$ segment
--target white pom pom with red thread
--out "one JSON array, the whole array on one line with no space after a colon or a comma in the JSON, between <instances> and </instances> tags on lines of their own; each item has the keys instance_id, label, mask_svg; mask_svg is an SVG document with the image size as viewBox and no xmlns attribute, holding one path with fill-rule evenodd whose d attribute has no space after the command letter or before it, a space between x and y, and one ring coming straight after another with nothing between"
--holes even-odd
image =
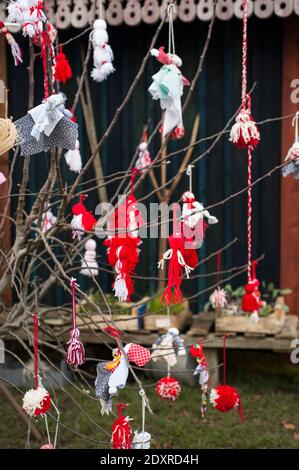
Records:
<instances>
[{"instance_id":1,"label":"white pom pom with red thread","mask_svg":"<svg viewBox=\"0 0 299 470\"><path fill-rule=\"evenodd\" d=\"M114 59L113 51L108 43L107 25L106 21L102 19L99 19L94 22L93 26L93 30L90 36L94 50L94 67L91 73L91 77L97 82L101 82L107 79L107 77L115 71L112 63Z\"/></svg>"}]
</instances>

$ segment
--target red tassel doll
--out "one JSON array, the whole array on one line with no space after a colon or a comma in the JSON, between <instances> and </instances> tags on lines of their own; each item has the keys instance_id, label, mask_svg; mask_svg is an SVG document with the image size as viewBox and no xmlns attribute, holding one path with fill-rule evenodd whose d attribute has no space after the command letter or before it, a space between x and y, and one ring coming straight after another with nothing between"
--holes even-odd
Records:
<instances>
[{"instance_id":1,"label":"red tassel doll","mask_svg":"<svg viewBox=\"0 0 299 470\"><path fill-rule=\"evenodd\" d=\"M81 240L84 231L91 232L97 222L91 212L87 211L87 210L83 203L87 196L80 195L80 202L76 204L72 207L73 218L71 222L73 229L73 238L77 238Z\"/></svg>"},{"instance_id":2,"label":"red tassel doll","mask_svg":"<svg viewBox=\"0 0 299 470\"><path fill-rule=\"evenodd\" d=\"M175 234L169 237L169 243L170 249L165 252L161 258L158 263L158 268L164 268L164 264L165 260L169 260L168 275L168 283L162 297L161 302L164 302L168 306L172 303L181 303L183 299L182 296L181 287L183 272L183 268L185 271L185 273L188 279L189 275L193 268L187 265L182 254L184 247L184 240L181 234Z\"/></svg>"},{"instance_id":3,"label":"red tassel doll","mask_svg":"<svg viewBox=\"0 0 299 470\"><path fill-rule=\"evenodd\" d=\"M124 408L128 406L127 404L118 404L118 417L113 424L112 429L112 436L111 441L113 449L131 449L132 445L132 429L130 423L131 418L122 414Z\"/></svg>"}]
</instances>

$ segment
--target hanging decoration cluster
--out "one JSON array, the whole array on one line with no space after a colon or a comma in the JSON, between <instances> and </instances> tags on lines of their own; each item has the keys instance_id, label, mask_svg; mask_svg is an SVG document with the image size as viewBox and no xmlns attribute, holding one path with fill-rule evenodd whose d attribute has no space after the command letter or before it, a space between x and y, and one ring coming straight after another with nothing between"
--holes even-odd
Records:
<instances>
[{"instance_id":1,"label":"hanging decoration cluster","mask_svg":"<svg viewBox=\"0 0 299 470\"><path fill-rule=\"evenodd\" d=\"M124 202L120 204L109 219L108 224L108 233L110 233L104 244L107 249L107 256L109 265L115 269L116 273L116 277L113 286L114 293L120 302L129 302L134 291L134 284L131 276L137 266L139 259L140 246L142 242L138 235L138 231L143 223L141 213L138 207L138 203L134 194L134 181L138 171L135 167L131 172L131 194L126 198Z\"/></svg>"},{"instance_id":2,"label":"hanging decoration cluster","mask_svg":"<svg viewBox=\"0 0 299 470\"><path fill-rule=\"evenodd\" d=\"M230 136L230 140L238 149L247 149L247 170L248 174L247 209L247 271L248 281L245 288L246 292L245 296L251 295L254 291L257 280L252 278L252 271L251 267L252 263L252 152L260 140L260 134L254 121L251 114L251 98L247 91L247 41L248 43L247 30L248 0L242 0L243 35L242 44L242 96L241 109L231 130ZM244 313L251 313L251 320L254 322L258 321L258 311L255 304L245 301L243 301Z\"/></svg>"}]
</instances>

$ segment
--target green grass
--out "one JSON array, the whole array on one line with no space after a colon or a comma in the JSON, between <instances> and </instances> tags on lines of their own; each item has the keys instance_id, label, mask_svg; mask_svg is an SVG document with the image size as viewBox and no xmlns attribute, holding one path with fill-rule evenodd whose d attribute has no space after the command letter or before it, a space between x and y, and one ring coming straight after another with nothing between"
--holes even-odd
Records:
<instances>
[{"instance_id":1,"label":"green grass","mask_svg":"<svg viewBox=\"0 0 299 470\"><path fill-rule=\"evenodd\" d=\"M250 353L240 353L229 354L229 384L238 388L243 402L246 418L245 423L240 423L237 411L223 414L209 408L205 421L200 418L200 391L197 385L193 387L182 384L182 393L176 403L164 402L154 394L153 381L143 381L155 415L146 417L146 430L152 434L152 448L198 448L299 448L299 366L291 366L287 359L278 355L263 353L258 354ZM92 440L109 441L113 417L101 416L98 402L87 397L71 387L67 387L66 392L61 390L56 393L60 410L62 423L89 438L90 441L77 436L62 427L59 434L59 448L109 448L109 444L99 444ZM0 395L0 448L24 448L26 437L26 426L14 413L4 398ZM141 403L134 383L130 382L114 402L129 402L128 413L133 419L133 429L140 428ZM85 412L89 415L90 419L72 402L69 391ZM287 429L284 423L291 424L296 429ZM41 421L36 425L43 431L43 422ZM32 439L31 446L38 447ZM16 396L21 403L20 395ZM90 396L94 397L91 389ZM53 422L51 428L53 433Z\"/></svg>"}]
</instances>

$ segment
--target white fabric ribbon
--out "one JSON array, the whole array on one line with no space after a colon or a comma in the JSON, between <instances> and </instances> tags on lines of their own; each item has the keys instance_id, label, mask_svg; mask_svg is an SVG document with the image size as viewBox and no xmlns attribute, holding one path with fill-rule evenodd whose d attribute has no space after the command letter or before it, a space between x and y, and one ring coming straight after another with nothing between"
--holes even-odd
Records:
<instances>
[{"instance_id":1,"label":"white fabric ribbon","mask_svg":"<svg viewBox=\"0 0 299 470\"><path fill-rule=\"evenodd\" d=\"M64 116L72 117L72 113L70 111L66 110L64 104L65 100L62 94L56 94L49 97L45 102L38 106L34 108L28 112L32 118L35 124L31 132L31 136L35 138L38 142L42 131L48 137L49 137L57 125Z\"/></svg>"}]
</instances>

